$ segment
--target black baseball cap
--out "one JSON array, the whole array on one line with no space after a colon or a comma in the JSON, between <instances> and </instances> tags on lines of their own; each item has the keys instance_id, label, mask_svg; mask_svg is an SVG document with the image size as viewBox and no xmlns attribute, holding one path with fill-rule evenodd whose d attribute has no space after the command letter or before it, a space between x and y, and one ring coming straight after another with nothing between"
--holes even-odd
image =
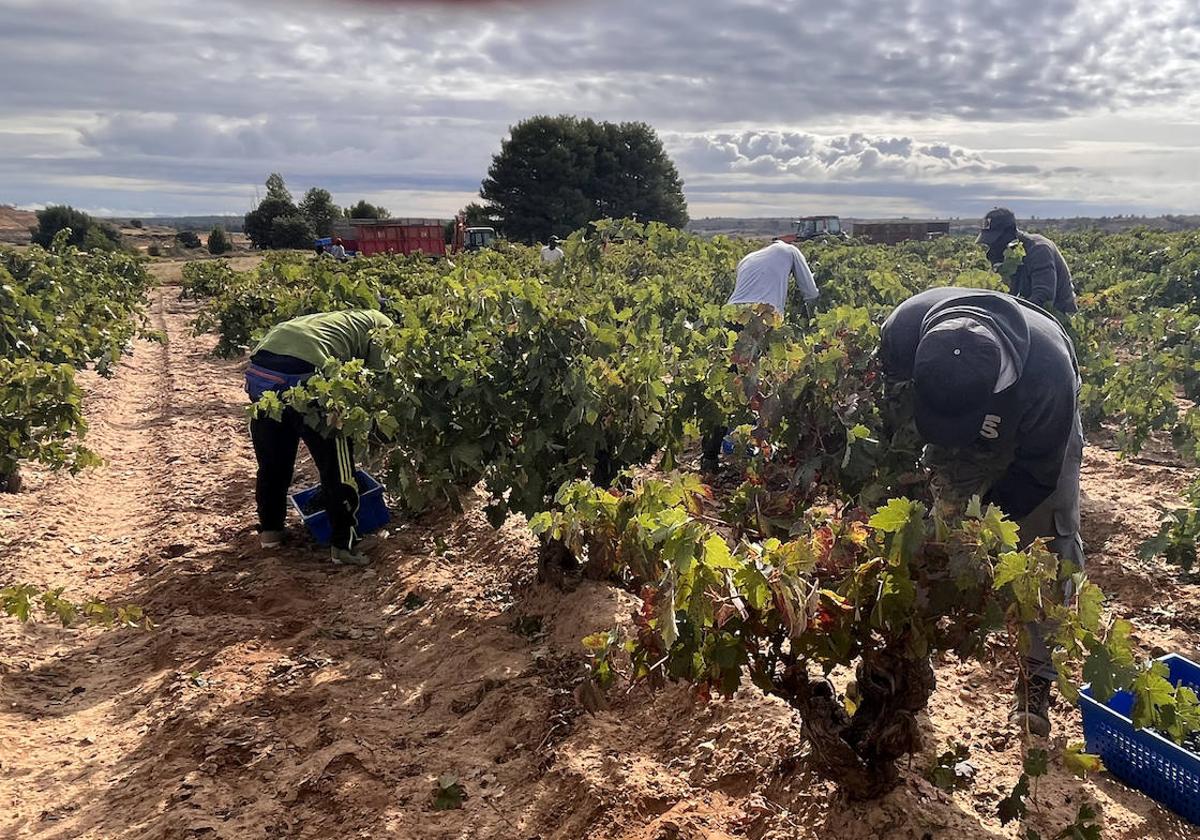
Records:
<instances>
[{"instance_id":1,"label":"black baseball cap","mask_svg":"<svg viewBox=\"0 0 1200 840\"><path fill-rule=\"evenodd\" d=\"M986 325L970 317L954 317L937 322L925 331L917 347L913 371L915 420L922 438L928 443L949 447L966 447L979 436L1001 368L1002 351L998 338Z\"/></svg>"},{"instance_id":2,"label":"black baseball cap","mask_svg":"<svg viewBox=\"0 0 1200 840\"><path fill-rule=\"evenodd\" d=\"M998 241L999 237L1012 234L1016 229L1016 217L1009 208L997 207L987 213L981 223L979 235L977 239L978 243L991 245Z\"/></svg>"}]
</instances>

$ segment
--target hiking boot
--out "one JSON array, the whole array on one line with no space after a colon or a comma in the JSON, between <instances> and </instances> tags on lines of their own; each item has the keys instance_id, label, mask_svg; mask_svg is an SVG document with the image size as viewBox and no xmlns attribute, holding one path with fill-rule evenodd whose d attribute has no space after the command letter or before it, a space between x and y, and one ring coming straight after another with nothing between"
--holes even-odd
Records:
<instances>
[{"instance_id":1,"label":"hiking boot","mask_svg":"<svg viewBox=\"0 0 1200 840\"><path fill-rule=\"evenodd\" d=\"M1026 679L1019 677L1014 687L1015 705L1009 719L1022 730L1041 737L1049 737L1051 730L1051 724L1049 716L1052 682L1042 677L1034 676Z\"/></svg>"},{"instance_id":2,"label":"hiking boot","mask_svg":"<svg viewBox=\"0 0 1200 840\"><path fill-rule=\"evenodd\" d=\"M353 549L339 548L331 548L331 560L334 565L365 566L370 564L370 559L365 555L358 553Z\"/></svg>"},{"instance_id":3,"label":"hiking boot","mask_svg":"<svg viewBox=\"0 0 1200 840\"><path fill-rule=\"evenodd\" d=\"M285 535L284 530L265 530L260 532L260 544L262 548L267 549L278 548L283 544Z\"/></svg>"}]
</instances>

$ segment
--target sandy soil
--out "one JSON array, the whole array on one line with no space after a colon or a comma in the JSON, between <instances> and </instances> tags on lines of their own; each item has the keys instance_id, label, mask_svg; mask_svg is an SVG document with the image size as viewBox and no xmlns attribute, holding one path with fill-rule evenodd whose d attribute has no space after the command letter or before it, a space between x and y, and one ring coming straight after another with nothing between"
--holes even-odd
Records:
<instances>
[{"instance_id":1,"label":"sandy soil","mask_svg":"<svg viewBox=\"0 0 1200 840\"><path fill-rule=\"evenodd\" d=\"M329 566L295 534L297 547L264 553L252 530L253 461L246 434L238 363L211 358L212 338L190 335L191 306L168 285L153 294L153 321L170 336L167 346L139 343L111 381L86 377L91 443L107 464L76 478L29 471L25 495L0 498L0 579L65 586L70 594L143 604L159 626L153 631L110 631L0 622L0 837L177 838L339 837L666 840L673 838L1015 838L994 819L995 804L1019 776L1020 745L1005 723L1011 673L978 664L938 663L939 688L926 722L930 746L905 773L905 784L878 803L849 805L806 770L795 715L755 690L702 705L680 686L652 695L640 689L614 697L611 709L589 717L572 698L582 635L627 619L634 599L606 585L586 583L567 595L533 582L534 544L520 520L492 532L477 506L395 526L371 549L373 568L352 571ZM1085 535L1093 574L1139 624L1142 647L1196 651L1200 586L1164 566L1137 565L1132 553L1157 520L1156 506L1174 499L1189 473L1160 452L1132 462L1091 446L1086 463ZM1064 825L1084 798L1100 804L1107 838L1196 838L1198 831L1105 775L1082 783L1056 769L1042 782L1035 828ZM979 774L971 790L948 796L923 780L920 771L951 737L969 743ZM469 796L460 810L433 810L434 779L447 772L458 778ZM1060 702L1054 717L1059 740L1080 738L1078 714Z\"/></svg>"}]
</instances>

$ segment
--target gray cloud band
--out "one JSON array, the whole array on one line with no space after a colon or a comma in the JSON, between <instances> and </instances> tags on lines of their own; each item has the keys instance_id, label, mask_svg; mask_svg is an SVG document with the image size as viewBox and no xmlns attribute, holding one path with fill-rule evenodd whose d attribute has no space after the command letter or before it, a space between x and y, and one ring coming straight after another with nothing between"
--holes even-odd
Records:
<instances>
[{"instance_id":1,"label":"gray cloud band","mask_svg":"<svg viewBox=\"0 0 1200 840\"><path fill-rule=\"evenodd\" d=\"M19 173L4 186L0 201L37 202L38 177L105 173L118 178L140 173L196 185L257 182L272 168L317 182L425 184L428 189L473 190L510 122L534 112L573 112L611 119L647 119L664 133L691 191L720 176L732 192L770 178L802 178L834 184L857 181L890 184L889 195L980 176L1032 176L1061 169L1003 161L960 145L836 130L747 129L743 126L853 126L856 121L929 120L946 127L1057 119L1077 114L1185 103L1197 86L1199 10L1187 0L1164 0L1133 15L1117 0L913 0L902 14L881 14L874 0L820 5L749 0L579 2L374 12L366 7L254 3L116 0L90 5L63 0L9 0L0 43L11 82L0 97L0 161Z\"/></svg>"}]
</instances>

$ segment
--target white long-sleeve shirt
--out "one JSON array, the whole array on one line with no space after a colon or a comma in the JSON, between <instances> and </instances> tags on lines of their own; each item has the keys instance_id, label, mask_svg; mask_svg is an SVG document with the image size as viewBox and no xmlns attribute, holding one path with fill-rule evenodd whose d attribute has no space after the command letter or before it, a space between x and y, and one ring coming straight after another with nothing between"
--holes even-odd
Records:
<instances>
[{"instance_id":1,"label":"white long-sleeve shirt","mask_svg":"<svg viewBox=\"0 0 1200 840\"><path fill-rule=\"evenodd\" d=\"M746 255L737 266L735 289L727 304L750 304L767 303L783 314L785 308L789 278L794 273L804 301L813 301L820 295L813 275L800 249L794 245L781 241L774 241L770 245Z\"/></svg>"}]
</instances>

